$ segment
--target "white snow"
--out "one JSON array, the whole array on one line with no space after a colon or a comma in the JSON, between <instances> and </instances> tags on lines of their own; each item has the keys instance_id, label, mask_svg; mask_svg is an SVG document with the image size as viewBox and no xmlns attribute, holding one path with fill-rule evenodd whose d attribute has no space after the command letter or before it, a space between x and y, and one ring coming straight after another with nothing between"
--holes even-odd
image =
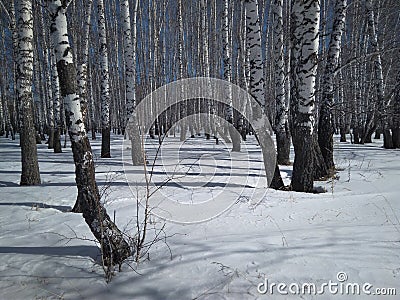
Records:
<instances>
[{"instance_id":1,"label":"white snow","mask_svg":"<svg viewBox=\"0 0 400 300\"><path fill-rule=\"evenodd\" d=\"M230 154L226 145L216 145L199 137L182 145L180 157L174 157L171 148L180 146L177 139L168 137L162 163L155 165L154 182L161 182L165 177L164 169L171 173L173 161L181 161L182 173L190 165L188 176L180 178L176 183L185 185L194 202L184 197L186 190L171 181L157 193L181 200L187 205L201 204L201 200L212 195L215 202L225 202L233 206L219 216L206 222L185 225L167 222L165 227L166 243L159 242L150 249L149 260L144 260L138 265L132 262L123 266L108 285L105 281L103 269L99 264L99 252L92 235L81 215L68 212L74 204L77 192L74 179L74 166L70 149L63 149L64 153L55 154L44 145L38 145L39 162L43 185L33 187L20 187L20 149L17 142L0 136L0 299L257 299L346 299L355 296L333 295L326 290L324 295L279 295L275 287L274 295L258 293L257 286L267 278L269 282L290 284L312 282L318 286L330 280L336 282L338 272L346 272L348 283L370 283L374 288L395 288L400 295L400 203L399 198L400 150L383 150L380 141L366 145L335 143L335 157L337 166L343 169L336 180L314 183L328 191L321 194L309 194L263 189L264 174L260 151L251 137L243 154L234 153L229 161ZM115 215L118 226L130 233L135 226L136 203L125 177L121 155L122 137L112 135L112 159L100 159L100 140L92 141L97 178L101 190L106 196L107 208L111 217ZM130 167L126 178L137 183L139 191L144 189L141 167ZM290 183L291 167L280 167L286 184ZM165 223L154 216L150 228L160 228ZM150 161L154 154L149 145L148 157ZM384 299L396 299L396 296L385 296ZM222 209L218 205L210 209ZM225 172L231 173L229 179Z\"/></svg>"}]
</instances>

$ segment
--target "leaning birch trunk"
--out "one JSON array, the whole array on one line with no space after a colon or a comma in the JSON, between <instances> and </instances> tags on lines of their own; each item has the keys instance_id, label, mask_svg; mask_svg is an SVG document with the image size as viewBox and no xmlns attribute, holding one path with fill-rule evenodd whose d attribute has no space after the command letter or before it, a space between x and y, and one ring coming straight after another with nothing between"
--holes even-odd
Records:
<instances>
[{"instance_id":1,"label":"leaning birch trunk","mask_svg":"<svg viewBox=\"0 0 400 300\"><path fill-rule=\"evenodd\" d=\"M228 128L229 132L232 142L232 152L240 152L240 136L239 132L235 128L233 107L232 100L232 94L231 79L232 75L231 66L230 40L229 35L229 0L224 0L223 21L222 33L223 35L223 50L224 72L224 80L228 82L225 91L225 96L228 100L229 105L226 110L226 119L228 123Z\"/></svg>"},{"instance_id":2,"label":"leaning birch trunk","mask_svg":"<svg viewBox=\"0 0 400 300\"><path fill-rule=\"evenodd\" d=\"M295 154L291 186L294 191L305 192L310 192L313 190L314 172L314 143L313 138L314 120L315 98L315 87L317 70L319 37L319 22L320 4L319 0L294 0L292 4L291 21L291 37L292 43L291 66L292 86L290 106L291 112L291 131Z\"/></svg>"},{"instance_id":3,"label":"leaning birch trunk","mask_svg":"<svg viewBox=\"0 0 400 300\"><path fill-rule=\"evenodd\" d=\"M342 36L345 26L347 0L336 0L334 10L334 19L332 31L330 39L327 59L322 84L322 95L318 127L318 141L328 172L326 175L331 175L334 170L335 166L333 158L333 142L334 126L333 113L332 111L334 103L334 77L335 71L339 64L339 59L341 48L341 42Z\"/></svg>"},{"instance_id":4,"label":"leaning birch trunk","mask_svg":"<svg viewBox=\"0 0 400 300\"><path fill-rule=\"evenodd\" d=\"M111 220L100 200L100 194L95 179L95 167L90 143L87 136L82 114L81 109L80 99L77 93L76 72L73 60L72 50L69 43L67 26L66 11L69 2L62 4L61 0L47 0L48 7L51 15L51 37L55 46L55 51L60 84L60 91L65 107L66 122L71 143L75 165L76 182L78 190L77 200L73 210L75 212L82 212L85 220L89 226L93 234L99 242L101 247L103 261L105 265L112 265L121 264L130 254L130 249L121 232Z\"/></svg>"},{"instance_id":5,"label":"leaning birch trunk","mask_svg":"<svg viewBox=\"0 0 400 300\"><path fill-rule=\"evenodd\" d=\"M98 6L97 4L98 14L98 23L99 45L99 62L101 74L100 83L100 90L101 112L102 133L101 156L103 158L111 158L110 149L110 101L111 103L110 94L109 69L108 60L107 38L106 27L104 1L102 0L98 0Z\"/></svg>"},{"instance_id":6,"label":"leaning birch trunk","mask_svg":"<svg viewBox=\"0 0 400 300\"><path fill-rule=\"evenodd\" d=\"M272 129L266 124L269 124L265 110L265 93L263 67L261 44L261 38L257 0L245 0L246 18L246 25L247 33L246 37L249 50L250 80L250 93L260 106L252 105L252 120L261 126L256 126L263 129L257 131L256 134L262 149L264 164L272 160L269 158L274 157L273 161L275 162L276 166L274 174L266 174L268 183L272 188L279 189L284 186L280 174L278 165L276 163L276 152L269 149L275 149L271 136L272 134ZM265 170L272 169L265 165L265 166ZM258 108L261 107L262 111Z\"/></svg>"},{"instance_id":7,"label":"leaning birch trunk","mask_svg":"<svg viewBox=\"0 0 400 300\"><path fill-rule=\"evenodd\" d=\"M135 89L136 67L136 24L138 5L138 0L135 1L133 13L133 22L134 26L132 35L131 28L131 20L128 0L123 0L121 3L121 14L123 21L124 47L125 71L126 104L127 114L126 124L127 126L129 121L128 133L131 144L131 150L132 164L136 166L144 163L144 154L141 146L141 142L137 120L136 111L136 93Z\"/></svg>"},{"instance_id":8,"label":"leaning birch trunk","mask_svg":"<svg viewBox=\"0 0 400 300\"><path fill-rule=\"evenodd\" d=\"M275 39L274 47L275 83L276 114L275 122L275 126L277 149L277 158L278 164L285 165L290 165L290 135L289 130L285 88L285 72L284 49L283 41L284 37L283 30L283 0L273 0L273 24Z\"/></svg>"},{"instance_id":9,"label":"leaning birch trunk","mask_svg":"<svg viewBox=\"0 0 400 300\"><path fill-rule=\"evenodd\" d=\"M17 56L16 79L17 100L21 105L21 128L20 133L21 155L22 169L20 185L36 185L41 183L37 156L36 139L34 121L32 86L33 72L33 26L32 1L28 0L17 0L16 11L18 15L17 20Z\"/></svg>"}]
</instances>

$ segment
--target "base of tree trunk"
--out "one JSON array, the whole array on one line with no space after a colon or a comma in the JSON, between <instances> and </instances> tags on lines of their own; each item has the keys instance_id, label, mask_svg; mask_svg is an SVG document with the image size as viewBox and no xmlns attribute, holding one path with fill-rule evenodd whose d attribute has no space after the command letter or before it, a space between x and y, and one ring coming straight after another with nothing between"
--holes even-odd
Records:
<instances>
[{"instance_id":1,"label":"base of tree trunk","mask_svg":"<svg viewBox=\"0 0 400 300\"><path fill-rule=\"evenodd\" d=\"M334 173L334 165L331 165L330 169L326 164L326 162L322 154L322 152L318 143L317 138L315 135L314 140L313 154L314 172L314 180L318 180L325 179L331 177ZM333 162L333 158L332 156L332 160Z\"/></svg>"},{"instance_id":2,"label":"base of tree trunk","mask_svg":"<svg viewBox=\"0 0 400 300\"><path fill-rule=\"evenodd\" d=\"M360 138L359 132L358 128L354 128L353 131L353 143L355 144L359 144L361 143Z\"/></svg>"},{"instance_id":3,"label":"base of tree trunk","mask_svg":"<svg viewBox=\"0 0 400 300\"><path fill-rule=\"evenodd\" d=\"M281 176L278 164L276 164L276 166L274 174L272 181L269 187L277 190L281 190L285 189L284 183Z\"/></svg>"},{"instance_id":4,"label":"base of tree trunk","mask_svg":"<svg viewBox=\"0 0 400 300\"><path fill-rule=\"evenodd\" d=\"M400 148L400 127L393 127L392 130L392 135L393 147L396 148Z\"/></svg>"},{"instance_id":5,"label":"base of tree trunk","mask_svg":"<svg viewBox=\"0 0 400 300\"><path fill-rule=\"evenodd\" d=\"M50 128L49 132L49 136L47 144L48 144L48 149L53 149L54 147L54 128Z\"/></svg>"},{"instance_id":6,"label":"base of tree trunk","mask_svg":"<svg viewBox=\"0 0 400 300\"><path fill-rule=\"evenodd\" d=\"M341 127L343 128L340 128L340 142L345 142L347 141L346 136L346 132L345 128Z\"/></svg>"},{"instance_id":7,"label":"base of tree trunk","mask_svg":"<svg viewBox=\"0 0 400 300\"><path fill-rule=\"evenodd\" d=\"M55 129L54 132L54 139L53 143L54 153L62 153L61 140L60 131L57 129Z\"/></svg>"},{"instance_id":8,"label":"base of tree trunk","mask_svg":"<svg viewBox=\"0 0 400 300\"><path fill-rule=\"evenodd\" d=\"M278 132L276 133L277 153L277 163L280 165L290 165L290 137L287 133L283 132Z\"/></svg>"},{"instance_id":9,"label":"base of tree trunk","mask_svg":"<svg viewBox=\"0 0 400 300\"><path fill-rule=\"evenodd\" d=\"M187 128L188 130L186 123L186 121L185 120L181 120L180 133L180 141L182 142L186 140Z\"/></svg>"},{"instance_id":10,"label":"base of tree trunk","mask_svg":"<svg viewBox=\"0 0 400 300\"><path fill-rule=\"evenodd\" d=\"M374 140L375 139L379 139L377 140L381 139L381 131L377 129L375 132Z\"/></svg>"},{"instance_id":11,"label":"base of tree trunk","mask_svg":"<svg viewBox=\"0 0 400 300\"><path fill-rule=\"evenodd\" d=\"M299 128L294 128L292 132L292 139L295 153L295 157L293 165L293 169L291 185L291 190L299 192L313 192L314 170L314 144L312 140L313 138L308 128L301 127Z\"/></svg>"},{"instance_id":12,"label":"base of tree trunk","mask_svg":"<svg viewBox=\"0 0 400 300\"><path fill-rule=\"evenodd\" d=\"M384 141L383 145L385 149L394 149L393 141L392 136L390 131L391 130L386 128L386 129L383 130L383 133Z\"/></svg>"},{"instance_id":13,"label":"base of tree trunk","mask_svg":"<svg viewBox=\"0 0 400 300\"><path fill-rule=\"evenodd\" d=\"M101 158L111 158L110 147L110 127L107 127L102 129L102 134L101 153Z\"/></svg>"},{"instance_id":14,"label":"base of tree trunk","mask_svg":"<svg viewBox=\"0 0 400 300\"><path fill-rule=\"evenodd\" d=\"M28 124L23 124L21 127L20 137L21 155L22 173L21 171L20 186L27 186L40 185L41 181L39 168L37 155L37 151L35 139L35 133L30 119L25 122Z\"/></svg>"},{"instance_id":15,"label":"base of tree trunk","mask_svg":"<svg viewBox=\"0 0 400 300\"><path fill-rule=\"evenodd\" d=\"M72 212L78 213L82 213L85 220L93 234L100 244L102 252L103 263L108 266L121 264L127 258L131 255L131 251L129 245L124 239L123 234L111 220L100 200L99 191L95 179L95 171L91 148L88 138L86 136L77 142L72 141L72 149L74 157L76 181L78 189L78 196Z\"/></svg>"},{"instance_id":16,"label":"base of tree trunk","mask_svg":"<svg viewBox=\"0 0 400 300\"><path fill-rule=\"evenodd\" d=\"M92 140L96 140L97 139L96 136L96 132L95 128L92 128L91 132L91 136Z\"/></svg>"},{"instance_id":17,"label":"base of tree trunk","mask_svg":"<svg viewBox=\"0 0 400 300\"><path fill-rule=\"evenodd\" d=\"M240 152L241 150L241 139L240 134L235 128L232 124L229 124L229 129L228 127L230 138L231 136L232 144L232 152Z\"/></svg>"},{"instance_id":18,"label":"base of tree trunk","mask_svg":"<svg viewBox=\"0 0 400 300\"><path fill-rule=\"evenodd\" d=\"M41 137L39 133L37 133L36 136L36 144L41 144L42 142L42 141Z\"/></svg>"}]
</instances>

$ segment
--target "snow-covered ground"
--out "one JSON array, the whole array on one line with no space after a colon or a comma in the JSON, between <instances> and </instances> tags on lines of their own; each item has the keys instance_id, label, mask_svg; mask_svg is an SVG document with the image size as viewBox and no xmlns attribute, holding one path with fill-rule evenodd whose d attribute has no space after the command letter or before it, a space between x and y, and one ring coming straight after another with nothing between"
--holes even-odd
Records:
<instances>
[{"instance_id":1,"label":"snow-covered ground","mask_svg":"<svg viewBox=\"0 0 400 300\"><path fill-rule=\"evenodd\" d=\"M382 150L381 141L366 145L352 145L348 143L336 143L335 152L337 166L342 169L334 181L314 183L328 191L321 194L310 194L264 189L259 150L251 138L248 143L247 153L231 155L224 144L217 146L198 137L180 147L180 157L174 157L172 151L179 143L173 138L168 138L163 158L154 168L154 180L159 186L170 172L192 173L174 178L159 190L158 194L190 207L210 197L225 204L221 207L212 205L198 211L199 219L195 212L183 221L187 222L210 218L222 212L219 216L206 222L184 225L167 221L164 230L167 239L154 245L147 258L139 264L124 265L109 284L105 282L103 269L99 264L99 252L81 215L69 212L75 201L77 195L71 149L64 149L64 154L54 154L43 144L38 147L42 186L20 188L20 149L17 142L0 136L0 299L276 299L340 299L356 297L345 295L346 287L352 289L349 283L359 284L361 291L360 299L366 298L363 288L372 293L378 292L377 288L397 288L397 298L400 293L400 179L400 150ZM97 179L100 187L107 186L107 209L111 216L115 213L117 224L128 231L135 227L136 204L131 190L143 190L142 167L129 167L127 171L128 185L122 161L122 137L112 136L112 159L99 159L100 141L91 141L97 157ZM321 286L326 288L324 295L293 294L294 289L304 283L314 283L320 292ZM286 184L290 182L291 167L281 167ZM161 228L164 222L153 217L151 227ZM281 282L291 287L279 286L288 295L281 295L276 287ZM178 160L184 169L173 169ZM330 287L334 292L336 283L339 290L335 295L329 292ZM148 159L154 157L154 151L149 150ZM258 293L264 291L267 282L269 289L265 294ZM396 299L396 296L385 296L384 299Z\"/></svg>"}]
</instances>

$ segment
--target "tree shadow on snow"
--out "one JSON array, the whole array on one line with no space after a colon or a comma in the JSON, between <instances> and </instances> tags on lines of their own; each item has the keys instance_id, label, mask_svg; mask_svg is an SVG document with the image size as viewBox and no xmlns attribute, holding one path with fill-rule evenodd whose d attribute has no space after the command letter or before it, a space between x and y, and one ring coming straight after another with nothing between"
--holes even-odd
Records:
<instances>
[{"instance_id":1,"label":"tree shadow on snow","mask_svg":"<svg viewBox=\"0 0 400 300\"><path fill-rule=\"evenodd\" d=\"M72 207L70 206L56 205L49 205L44 203L32 202L18 202L14 203L10 202L0 202L0 206L23 206L30 207L35 209L46 208L52 208L58 210L62 212L70 212L72 209Z\"/></svg>"},{"instance_id":2,"label":"tree shadow on snow","mask_svg":"<svg viewBox=\"0 0 400 300\"><path fill-rule=\"evenodd\" d=\"M91 257L93 260L97 261L100 255L100 249L96 246L88 246L83 245L79 246L72 246L50 247L0 247L0 254L24 254L37 255L58 256L72 256L87 257Z\"/></svg>"}]
</instances>

